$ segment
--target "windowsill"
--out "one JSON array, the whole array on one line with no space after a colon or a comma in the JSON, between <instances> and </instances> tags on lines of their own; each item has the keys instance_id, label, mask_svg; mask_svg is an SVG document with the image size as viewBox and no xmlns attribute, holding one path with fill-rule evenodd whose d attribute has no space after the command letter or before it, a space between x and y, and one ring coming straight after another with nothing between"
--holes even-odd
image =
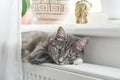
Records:
<instances>
[{"instance_id":1,"label":"windowsill","mask_svg":"<svg viewBox=\"0 0 120 80\"><path fill-rule=\"evenodd\" d=\"M103 13L89 13L88 18L87 16L88 20L88 23L86 24L120 24L120 20L109 20L105 14ZM76 20L74 15L70 15L70 17L68 17L67 21L66 19L64 23L68 23L68 24L72 23L75 24L75 20ZM72 16L72 17L71 18L71 16Z\"/></svg>"},{"instance_id":2,"label":"windowsill","mask_svg":"<svg viewBox=\"0 0 120 80\"><path fill-rule=\"evenodd\" d=\"M57 32L56 31L59 26L61 26L65 29L66 33L74 34L78 35L93 36L109 37L120 37L119 33L120 35L120 26L116 24L93 24L95 25L91 24L82 25L70 24L55 24L53 25L22 25L21 32L28 31L38 31L51 32L49 33L53 32Z\"/></svg>"},{"instance_id":3,"label":"windowsill","mask_svg":"<svg viewBox=\"0 0 120 80\"><path fill-rule=\"evenodd\" d=\"M116 20L109 20L105 14L103 13L89 13L88 18L87 16L88 20L88 23L86 24L120 24L120 19ZM43 20L42 22L42 20L34 22L31 22L31 24L76 24L75 21L76 23L75 15L71 14L67 15L69 16L60 16L63 17L62 21L56 21L56 22L49 20L50 21L45 21ZM50 17L57 17L57 15L53 16ZM65 18L65 19L64 20L64 18Z\"/></svg>"}]
</instances>

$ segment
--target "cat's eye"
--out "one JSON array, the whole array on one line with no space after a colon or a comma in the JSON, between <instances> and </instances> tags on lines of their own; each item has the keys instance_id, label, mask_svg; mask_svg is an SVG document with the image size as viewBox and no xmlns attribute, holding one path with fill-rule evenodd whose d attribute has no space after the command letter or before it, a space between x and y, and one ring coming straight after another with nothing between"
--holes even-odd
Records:
<instances>
[{"instance_id":1,"label":"cat's eye","mask_svg":"<svg viewBox=\"0 0 120 80\"><path fill-rule=\"evenodd\" d=\"M73 54L69 54L68 56L69 58L73 57Z\"/></svg>"}]
</instances>

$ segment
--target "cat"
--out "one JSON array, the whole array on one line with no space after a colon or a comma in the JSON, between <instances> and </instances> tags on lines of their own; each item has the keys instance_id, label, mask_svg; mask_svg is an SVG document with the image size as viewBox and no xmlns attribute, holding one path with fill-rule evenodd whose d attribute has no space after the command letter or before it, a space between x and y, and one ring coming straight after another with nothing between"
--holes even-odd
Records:
<instances>
[{"instance_id":1,"label":"cat","mask_svg":"<svg viewBox=\"0 0 120 80\"><path fill-rule=\"evenodd\" d=\"M43 63L48 62L59 64L77 64L75 63L80 64L78 63L84 60L82 60L82 59L84 51L85 48L89 41L89 38L87 37L82 38L78 37L75 36L70 34L66 34L63 28L61 27L59 27L57 31L57 33L50 34L48 33L37 31L23 32L22 35L22 60L26 62L26 61L31 63L34 64L39 64ZM76 61L78 61L79 59L79 62L75 62Z\"/></svg>"}]
</instances>

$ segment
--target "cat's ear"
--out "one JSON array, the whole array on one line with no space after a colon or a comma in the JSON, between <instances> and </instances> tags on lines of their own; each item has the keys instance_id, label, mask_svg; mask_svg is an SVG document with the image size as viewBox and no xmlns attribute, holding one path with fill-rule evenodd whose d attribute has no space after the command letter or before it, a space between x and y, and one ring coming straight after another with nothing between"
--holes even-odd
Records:
<instances>
[{"instance_id":1,"label":"cat's ear","mask_svg":"<svg viewBox=\"0 0 120 80\"><path fill-rule=\"evenodd\" d=\"M76 48L80 51L84 50L86 47L90 39L89 37L84 37L86 38L78 39L78 41L76 43Z\"/></svg>"},{"instance_id":2,"label":"cat's ear","mask_svg":"<svg viewBox=\"0 0 120 80\"><path fill-rule=\"evenodd\" d=\"M60 41L63 41L65 39L66 35L64 29L60 26L57 31L56 35L56 39Z\"/></svg>"}]
</instances>

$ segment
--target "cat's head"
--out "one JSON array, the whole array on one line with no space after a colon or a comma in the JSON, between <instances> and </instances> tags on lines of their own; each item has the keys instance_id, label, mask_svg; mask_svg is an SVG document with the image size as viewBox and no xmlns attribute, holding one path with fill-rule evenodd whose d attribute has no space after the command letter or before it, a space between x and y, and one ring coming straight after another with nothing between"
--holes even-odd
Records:
<instances>
[{"instance_id":1,"label":"cat's head","mask_svg":"<svg viewBox=\"0 0 120 80\"><path fill-rule=\"evenodd\" d=\"M78 59L76 58L81 58L83 54L83 52L87 44L88 44L89 38L85 37L86 38L82 38L71 35L66 34L63 28L61 27L59 27L56 34L52 37L49 39L48 47L48 51L50 55L54 61L55 62L58 64L73 64L74 60Z\"/></svg>"}]
</instances>

